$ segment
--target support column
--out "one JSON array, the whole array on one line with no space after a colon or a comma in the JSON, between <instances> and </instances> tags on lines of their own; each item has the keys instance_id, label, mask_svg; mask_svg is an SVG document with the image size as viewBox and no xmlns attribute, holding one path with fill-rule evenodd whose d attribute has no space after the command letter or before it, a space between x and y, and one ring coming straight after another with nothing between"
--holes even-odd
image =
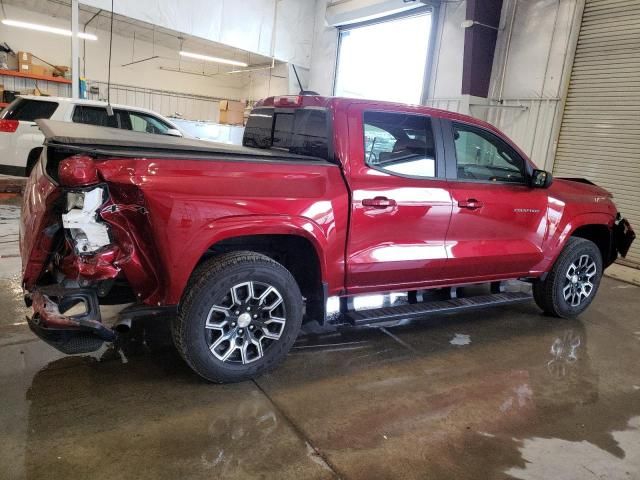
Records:
<instances>
[{"instance_id":1,"label":"support column","mask_svg":"<svg viewBox=\"0 0 640 480\"><path fill-rule=\"evenodd\" d=\"M462 94L486 98L488 95L492 68L503 0L467 0L466 12L467 22L465 33L462 90Z\"/></svg>"},{"instance_id":2,"label":"support column","mask_svg":"<svg viewBox=\"0 0 640 480\"><path fill-rule=\"evenodd\" d=\"M71 28L72 32L71 43L71 63L72 85L72 98L76 99L79 98L79 79L80 73L78 28L79 16L79 0L72 0L71 5Z\"/></svg>"}]
</instances>

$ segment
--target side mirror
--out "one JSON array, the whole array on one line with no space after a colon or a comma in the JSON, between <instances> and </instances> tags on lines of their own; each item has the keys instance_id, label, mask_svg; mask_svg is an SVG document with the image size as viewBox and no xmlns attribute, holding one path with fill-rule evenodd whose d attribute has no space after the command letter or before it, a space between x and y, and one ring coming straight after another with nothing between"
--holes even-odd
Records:
<instances>
[{"instance_id":1,"label":"side mirror","mask_svg":"<svg viewBox=\"0 0 640 480\"><path fill-rule=\"evenodd\" d=\"M165 133L167 135L178 137L183 137L183 135L178 129L170 128L171 129L167 129Z\"/></svg>"},{"instance_id":2,"label":"side mirror","mask_svg":"<svg viewBox=\"0 0 640 480\"><path fill-rule=\"evenodd\" d=\"M552 174L546 171L542 170L535 169L532 174L530 178L530 186L534 188L548 188L552 183L553 179Z\"/></svg>"}]
</instances>

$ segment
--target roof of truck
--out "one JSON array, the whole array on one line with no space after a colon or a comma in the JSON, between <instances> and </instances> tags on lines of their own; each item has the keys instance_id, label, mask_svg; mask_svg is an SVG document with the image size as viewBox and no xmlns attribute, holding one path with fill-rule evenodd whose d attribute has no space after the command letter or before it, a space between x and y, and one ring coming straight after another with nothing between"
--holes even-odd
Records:
<instances>
[{"instance_id":1,"label":"roof of truck","mask_svg":"<svg viewBox=\"0 0 640 480\"><path fill-rule=\"evenodd\" d=\"M341 107L347 108L351 105L364 105L377 110L420 114L468 124L477 126L491 131L509 142L523 157L528 158L528 156L518 145L492 124L471 116L446 110L434 108L422 105L408 104L377 100L342 97L332 97L306 93L302 95L273 96L258 101L253 107L296 108L305 107L328 108L335 110Z\"/></svg>"},{"instance_id":2,"label":"roof of truck","mask_svg":"<svg viewBox=\"0 0 640 480\"><path fill-rule=\"evenodd\" d=\"M382 110L395 111L412 111L436 117L449 119L477 125L499 132L493 125L468 115L422 105L402 103L378 100L343 97L335 97L310 94L294 95L276 96L268 97L257 102L254 107L281 107L285 108L306 107L337 108L335 107L357 104L371 105ZM287 103L286 99L290 99Z\"/></svg>"}]
</instances>

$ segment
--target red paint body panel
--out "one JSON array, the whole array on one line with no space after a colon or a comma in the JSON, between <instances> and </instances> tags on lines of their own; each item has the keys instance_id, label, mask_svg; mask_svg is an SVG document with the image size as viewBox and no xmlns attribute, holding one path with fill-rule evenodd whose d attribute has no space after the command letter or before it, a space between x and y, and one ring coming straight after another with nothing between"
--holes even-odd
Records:
<instances>
[{"instance_id":1,"label":"red paint body panel","mask_svg":"<svg viewBox=\"0 0 640 480\"><path fill-rule=\"evenodd\" d=\"M163 272L162 291L148 303L174 304L179 302L186 283L197 263L209 248L220 241L238 236L268 234L294 234L308 239L315 247L320 260L323 277L329 284L333 293L337 293L342 287L344 275L344 247L347 229L348 196L340 170L337 166L325 164L302 164L235 161L216 161L153 159L112 159L97 163L101 177L116 190L118 186L136 185L142 194L149 217L149 232L133 237L141 244L154 245Z\"/></svg>"},{"instance_id":2,"label":"red paint body panel","mask_svg":"<svg viewBox=\"0 0 640 480\"><path fill-rule=\"evenodd\" d=\"M78 258L71 254L62 261L62 270L69 278L82 278L93 281L124 276L145 304L178 305L190 275L207 250L221 241L247 235L295 235L307 239L316 251L328 295L391 291L540 275L549 270L569 236L580 226L596 224L613 228L617 211L608 193L599 187L556 179L549 189L536 189L525 186L400 177L369 168L364 162L362 112L368 109L429 115L434 118L464 121L489 130L508 141L499 131L487 124L468 117L429 108L358 100L302 97L302 104L328 109L333 127L333 148L340 165L317 162L215 158L203 160L168 158L102 158L86 164L97 169L99 180L108 186L110 198L99 210L99 218L108 224L114 245L88 257ZM22 218L21 241L24 287L32 290L51 256L52 238L44 234L42 229L61 220L52 207L63 191L44 175L40 163L27 183ZM394 201L386 208L375 208L363 201L380 197ZM67 162L64 170L83 183L85 177ZM482 203L481 208L471 210L459 206L472 200ZM260 107L274 104L271 98L258 103Z\"/></svg>"},{"instance_id":3,"label":"red paint body panel","mask_svg":"<svg viewBox=\"0 0 640 480\"><path fill-rule=\"evenodd\" d=\"M56 217L54 206L60 196L61 192L44 174L42 163L40 161L33 170L25 186L22 208L21 213L19 238L22 261L22 274L23 286L28 289L34 286L41 275L52 252L52 245L54 238L52 230L59 221Z\"/></svg>"}]
</instances>

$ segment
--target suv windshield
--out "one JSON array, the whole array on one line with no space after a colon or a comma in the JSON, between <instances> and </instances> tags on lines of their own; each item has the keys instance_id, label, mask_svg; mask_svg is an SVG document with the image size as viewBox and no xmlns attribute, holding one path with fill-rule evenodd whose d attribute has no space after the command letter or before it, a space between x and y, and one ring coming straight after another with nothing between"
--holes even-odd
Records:
<instances>
[{"instance_id":1,"label":"suv windshield","mask_svg":"<svg viewBox=\"0 0 640 480\"><path fill-rule=\"evenodd\" d=\"M11 104L0 114L0 118L8 120L33 121L37 119L49 119L58 107L58 102L46 101L19 98Z\"/></svg>"},{"instance_id":2,"label":"suv windshield","mask_svg":"<svg viewBox=\"0 0 640 480\"><path fill-rule=\"evenodd\" d=\"M251 113L246 125L243 140L243 146L286 151L290 153L318 157L329 161L329 130L326 110L315 108L307 108L279 110L272 108L256 108Z\"/></svg>"}]
</instances>

